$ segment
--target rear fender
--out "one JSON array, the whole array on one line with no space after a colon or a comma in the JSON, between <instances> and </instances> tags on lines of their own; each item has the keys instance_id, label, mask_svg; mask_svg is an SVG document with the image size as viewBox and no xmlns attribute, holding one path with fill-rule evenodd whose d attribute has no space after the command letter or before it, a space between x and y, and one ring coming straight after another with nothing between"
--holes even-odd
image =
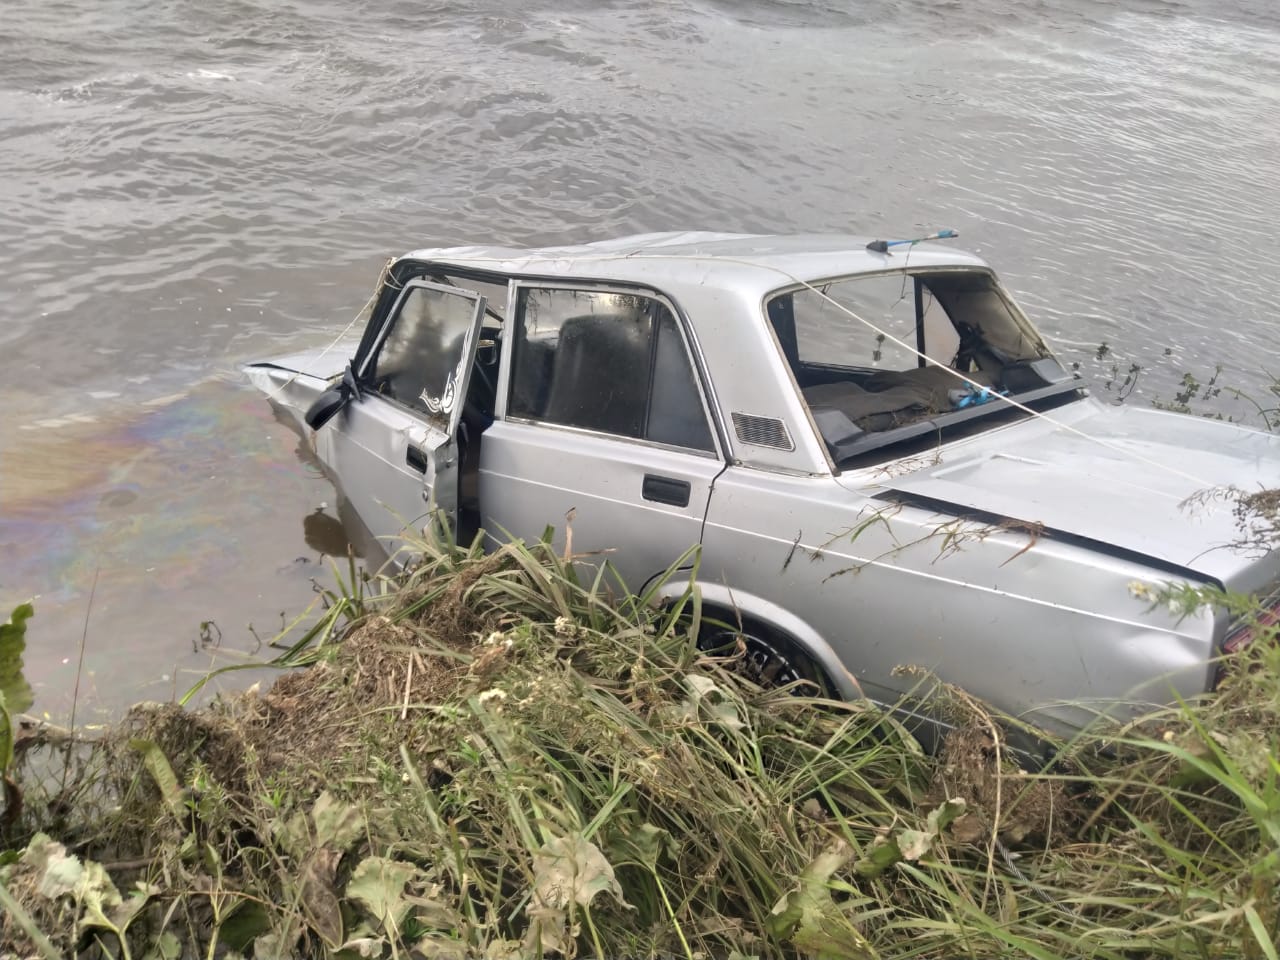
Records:
<instances>
[{"instance_id":1,"label":"rear fender","mask_svg":"<svg viewBox=\"0 0 1280 960\"><path fill-rule=\"evenodd\" d=\"M865 698L855 678L844 666L831 647L814 628L801 618L775 603L759 596L739 591L718 583L695 582L693 586L701 594L704 617L709 614L730 623L740 618L760 623L785 638L811 659L829 679L837 695L843 700L861 700ZM663 585L657 596L663 601L677 601L688 588L684 582L670 582Z\"/></svg>"}]
</instances>

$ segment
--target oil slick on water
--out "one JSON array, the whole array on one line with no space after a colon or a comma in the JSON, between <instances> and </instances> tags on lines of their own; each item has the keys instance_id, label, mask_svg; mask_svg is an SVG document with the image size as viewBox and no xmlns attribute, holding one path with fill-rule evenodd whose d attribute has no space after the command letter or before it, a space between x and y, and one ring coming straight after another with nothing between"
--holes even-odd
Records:
<instances>
[{"instance_id":1,"label":"oil slick on water","mask_svg":"<svg viewBox=\"0 0 1280 960\"><path fill-rule=\"evenodd\" d=\"M34 419L0 425L0 448L22 450L24 456L0 457L0 616L30 597L41 614L22 668L39 712L67 716L78 676L81 715L112 714L140 699L166 700L183 692L210 668L252 657L266 639L315 600L312 578L327 583L326 551L346 553L331 530L317 537L316 505L335 502L333 489L317 470L299 464L298 437L276 421L254 393L232 383L210 379L158 404L136 396L98 403L82 417L28 430ZM215 621L223 636L219 644L201 643L200 624ZM83 637L85 647L82 671L78 652ZM98 582L90 604L90 585Z\"/></svg>"}]
</instances>

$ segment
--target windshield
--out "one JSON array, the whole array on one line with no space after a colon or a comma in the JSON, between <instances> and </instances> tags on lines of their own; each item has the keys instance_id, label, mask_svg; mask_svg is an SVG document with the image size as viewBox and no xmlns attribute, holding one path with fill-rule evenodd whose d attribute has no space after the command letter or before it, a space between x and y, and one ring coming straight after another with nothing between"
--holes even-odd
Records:
<instances>
[{"instance_id":1,"label":"windshield","mask_svg":"<svg viewBox=\"0 0 1280 960\"><path fill-rule=\"evenodd\" d=\"M1077 389L1072 377L1061 368L1029 322L985 270L897 272L835 280L777 294L767 301L767 315L812 415L837 461L1010 407L1000 397L1018 397L1020 403Z\"/></svg>"}]
</instances>

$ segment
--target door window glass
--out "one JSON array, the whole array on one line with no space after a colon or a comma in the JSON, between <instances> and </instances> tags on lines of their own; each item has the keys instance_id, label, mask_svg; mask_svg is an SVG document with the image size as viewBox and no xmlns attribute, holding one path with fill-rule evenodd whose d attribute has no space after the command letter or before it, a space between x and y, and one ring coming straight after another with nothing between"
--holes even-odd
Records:
<instances>
[{"instance_id":1,"label":"door window glass","mask_svg":"<svg viewBox=\"0 0 1280 960\"><path fill-rule=\"evenodd\" d=\"M512 416L707 451L715 449L689 358L674 317L664 304L648 296L592 291L525 289L520 294L519 320L514 346L514 369L508 409Z\"/></svg>"},{"instance_id":2,"label":"door window glass","mask_svg":"<svg viewBox=\"0 0 1280 960\"><path fill-rule=\"evenodd\" d=\"M674 318L666 308L660 306L657 323L651 395L646 438L660 443L708 451L713 449L712 437L697 388L695 377L688 353Z\"/></svg>"},{"instance_id":3,"label":"door window glass","mask_svg":"<svg viewBox=\"0 0 1280 960\"><path fill-rule=\"evenodd\" d=\"M459 293L412 285L405 294L374 359L372 379L377 392L422 413L439 425L447 424L461 398L457 387L463 381L476 310L476 302Z\"/></svg>"}]
</instances>

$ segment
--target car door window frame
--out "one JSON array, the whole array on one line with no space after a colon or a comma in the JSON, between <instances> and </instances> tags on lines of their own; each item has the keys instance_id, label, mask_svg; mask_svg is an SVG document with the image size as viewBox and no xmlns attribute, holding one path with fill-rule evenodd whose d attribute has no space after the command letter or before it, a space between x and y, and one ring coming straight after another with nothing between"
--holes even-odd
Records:
<instances>
[{"instance_id":1,"label":"car door window frame","mask_svg":"<svg viewBox=\"0 0 1280 960\"><path fill-rule=\"evenodd\" d=\"M455 402L449 413L445 429L434 422L420 409L394 396L370 390L371 394L408 412L430 428L451 436L457 431L465 398L465 384L473 364L486 311L487 298L478 292L466 288L432 282L418 276L405 281L362 362L356 374L360 382L366 383L377 359L408 297L417 289L426 289L465 300L471 303L473 308L472 321L464 342L459 369L465 371L467 376L455 387Z\"/></svg>"},{"instance_id":2,"label":"car door window frame","mask_svg":"<svg viewBox=\"0 0 1280 960\"><path fill-rule=\"evenodd\" d=\"M723 461L726 449L723 431L711 400L700 350L690 331L686 317L671 298L652 288L614 283L593 283L587 281L528 279L513 278L509 293L508 330L503 340L496 414L498 418L512 422L600 437L616 441L643 445ZM560 423L514 415L509 410L511 384L515 375L515 342L517 325L523 323L521 312L521 294L522 290L545 290L568 293L580 292L645 297L664 307L671 315L680 336L710 435L713 449L708 450L668 444L657 441Z\"/></svg>"}]
</instances>

